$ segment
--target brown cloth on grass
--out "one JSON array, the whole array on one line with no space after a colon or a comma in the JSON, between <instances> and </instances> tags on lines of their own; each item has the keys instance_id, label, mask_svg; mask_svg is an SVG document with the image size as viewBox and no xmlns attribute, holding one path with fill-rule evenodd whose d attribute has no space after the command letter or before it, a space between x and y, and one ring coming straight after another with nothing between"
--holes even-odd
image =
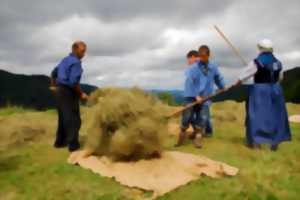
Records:
<instances>
[{"instance_id":1,"label":"brown cloth on grass","mask_svg":"<svg viewBox=\"0 0 300 200\"><path fill-rule=\"evenodd\" d=\"M69 158L68 162L72 164L78 164L83 168L92 170L95 173L105 177L115 178L116 181L125 186L132 187L154 192L153 197L154 198L161 196L171 191L192 181L196 180L205 175L213 178L217 178L225 176L234 176L238 173L238 169L221 162L215 161L202 156L197 156L192 154L173 151L169 151L163 152L161 158L159 158L148 160L141 160L134 162L114 162L104 156L100 157L92 156L85 157L86 152L82 151L72 153Z\"/></svg>"}]
</instances>

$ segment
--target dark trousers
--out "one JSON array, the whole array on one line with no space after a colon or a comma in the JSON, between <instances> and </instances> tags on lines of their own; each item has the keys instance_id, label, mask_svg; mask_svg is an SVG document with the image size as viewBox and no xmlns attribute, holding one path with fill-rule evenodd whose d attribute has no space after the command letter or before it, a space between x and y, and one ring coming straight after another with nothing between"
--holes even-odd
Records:
<instances>
[{"instance_id":1,"label":"dark trousers","mask_svg":"<svg viewBox=\"0 0 300 200\"><path fill-rule=\"evenodd\" d=\"M203 110L201 105L196 105L183 111L182 113L181 128L184 130L188 129L188 128L191 124L193 128L196 129L200 129L205 127L205 121L202 119L204 114ZM184 100L185 105L191 104L192 103L196 101L196 99L192 97L185 97Z\"/></svg>"},{"instance_id":2,"label":"dark trousers","mask_svg":"<svg viewBox=\"0 0 300 200\"><path fill-rule=\"evenodd\" d=\"M212 136L213 132L212 122L211 120L210 109L209 105L203 105L198 107L201 107L195 112L199 112L193 116L195 120L200 120L200 123L197 123L201 125L204 130L205 128L205 135L210 136ZM195 131L196 127L193 125L192 125Z\"/></svg>"},{"instance_id":3,"label":"dark trousers","mask_svg":"<svg viewBox=\"0 0 300 200\"><path fill-rule=\"evenodd\" d=\"M210 108L207 104L206 106L207 108L206 112L207 118L205 132L207 135L213 135L213 128L212 121L211 117Z\"/></svg>"},{"instance_id":4,"label":"dark trousers","mask_svg":"<svg viewBox=\"0 0 300 200\"><path fill-rule=\"evenodd\" d=\"M68 145L70 151L74 151L80 148L79 139L78 141L80 126L81 128L80 108L78 95L70 88L66 86L58 86L57 93L57 100L58 122L58 126L57 130L55 143L55 147L63 147Z\"/></svg>"},{"instance_id":5,"label":"dark trousers","mask_svg":"<svg viewBox=\"0 0 300 200\"><path fill-rule=\"evenodd\" d=\"M205 134L207 135L211 135L213 134L213 130L211 118L209 105L195 105L195 106L184 111L183 110L182 117L181 128L185 130L190 126L188 125L192 125L193 129L205 129ZM192 103L196 101L196 99L192 97L187 97L184 99L185 105Z\"/></svg>"}]
</instances>

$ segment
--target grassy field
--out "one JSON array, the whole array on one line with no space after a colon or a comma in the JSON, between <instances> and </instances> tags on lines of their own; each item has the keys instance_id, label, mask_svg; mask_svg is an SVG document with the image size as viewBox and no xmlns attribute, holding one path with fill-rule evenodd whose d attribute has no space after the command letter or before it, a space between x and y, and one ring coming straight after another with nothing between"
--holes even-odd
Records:
<instances>
[{"instance_id":1,"label":"grassy field","mask_svg":"<svg viewBox=\"0 0 300 200\"><path fill-rule=\"evenodd\" d=\"M87 170L84 170L77 166L73 166L66 163L68 155L67 149L57 150L52 148L52 141L54 137L56 125L56 115L55 111L39 112L17 108L0 109L0 144L3 143L0 149L0 200L15 200L65 200L69 199L76 200L116 200L141 199L151 196L151 194L121 186L112 179L100 177ZM159 198L161 200L197 200L202 199L217 200L221 199L278 200L300 200L300 124L291 124L293 135L293 141L281 145L278 152L271 152L267 146L260 150L250 150L244 146L244 105L231 102L226 102L213 105L213 113L215 136L204 141L204 148L200 150L194 149L191 143L176 149L181 151L204 155L210 158L222 161L239 168L240 172L237 177L218 179L213 179L206 177L200 179ZM289 114L300 114L300 105L288 104ZM174 150L175 137L170 136L166 148ZM28 131L44 133L37 138L26 135ZM86 130L84 123L80 134L84 135ZM8 144L3 140L12 140L13 144ZM16 137L23 137L23 140L17 140ZM175 119L172 123L177 123L179 119ZM83 110L83 119L86 117Z\"/></svg>"}]
</instances>

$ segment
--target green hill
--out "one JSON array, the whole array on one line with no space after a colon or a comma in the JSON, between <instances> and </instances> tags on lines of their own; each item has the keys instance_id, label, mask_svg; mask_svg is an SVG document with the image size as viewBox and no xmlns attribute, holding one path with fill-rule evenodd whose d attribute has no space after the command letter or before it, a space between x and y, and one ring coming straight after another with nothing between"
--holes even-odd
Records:
<instances>
[{"instance_id":1,"label":"green hill","mask_svg":"<svg viewBox=\"0 0 300 200\"><path fill-rule=\"evenodd\" d=\"M284 80L282 83L282 84L284 91L285 97L288 102L300 103L300 67L296 67L298 68L295 68L285 72L284 76Z\"/></svg>"},{"instance_id":2,"label":"green hill","mask_svg":"<svg viewBox=\"0 0 300 200\"><path fill-rule=\"evenodd\" d=\"M53 96L49 88L50 81L49 77L42 75L23 75L10 73L4 70L0 70L0 106L12 105L16 105L25 107L34 108L40 110L51 108L55 106L55 101ZM86 93L89 93L97 87L85 84L80 85Z\"/></svg>"},{"instance_id":3,"label":"green hill","mask_svg":"<svg viewBox=\"0 0 300 200\"><path fill-rule=\"evenodd\" d=\"M48 88L50 82L49 77L42 75L23 75L10 73L4 70L0 70L0 106L14 105L38 109L40 110L55 107L55 102L53 96ZM287 102L300 103L300 66L284 72L284 81L281 83L284 91L285 97ZM244 101L247 96L247 86L242 85L216 97L217 98L212 99L217 102L228 100L240 101ZM160 97L166 98L168 93L172 97L173 104L181 104L183 100L183 92L179 90L151 90L150 92ZM88 94L98 87L92 85L82 84L81 86L84 91Z\"/></svg>"},{"instance_id":4,"label":"green hill","mask_svg":"<svg viewBox=\"0 0 300 200\"><path fill-rule=\"evenodd\" d=\"M286 102L296 103L300 103L300 67L297 67L290 70L287 70L284 74L284 79L281 83L282 87L284 91ZM247 96L247 85L241 85L225 93L221 94L213 99L214 102L220 102L228 100L232 100L240 102L246 100ZM157 95L163 93L165 96L165 93L169 93L169 95L173 96L173 100L174 99L176 104L182 104L183 102L183 91L179 90L153 90L152 92Z\"/></svg>"}]
</instances>

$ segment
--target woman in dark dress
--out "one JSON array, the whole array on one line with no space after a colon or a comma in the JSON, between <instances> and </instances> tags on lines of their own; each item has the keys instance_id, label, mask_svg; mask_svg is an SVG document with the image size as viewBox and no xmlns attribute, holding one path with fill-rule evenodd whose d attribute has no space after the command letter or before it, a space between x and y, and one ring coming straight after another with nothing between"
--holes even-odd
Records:
<instances>
[{"instance_id":1,"label":"woman in dark dress","mask_svg":"<svg viewBox=\"0 0 300 200\"><path fill-rule=\"evenodd\" d=\"M257 58L252 61L244 70L240 78L241 81L253 77L253 83L249 87L249 93L246 111L247 111L246 118L246 138L248 146L253 148L262 144L271 144L271 150L276 151L280 143L282 142L291 140L291 134L288 120L288 116L282 89L279 83L283 73L282 72L283 68L281 62L273 55L273 46L271 40L265 39L258 43L258 48L260 52Z\"/></svg>"}]
</instances>

